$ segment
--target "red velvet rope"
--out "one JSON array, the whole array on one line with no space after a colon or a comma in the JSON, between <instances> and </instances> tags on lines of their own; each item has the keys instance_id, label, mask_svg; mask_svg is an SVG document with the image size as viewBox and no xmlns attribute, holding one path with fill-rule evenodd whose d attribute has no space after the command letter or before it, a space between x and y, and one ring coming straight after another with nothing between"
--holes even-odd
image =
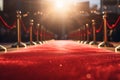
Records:
<instances>
[{"instance_id":1,"label":"red velvet rope","mask_svg":"<svg viewBox=\"0 0 120 80\"><path fill-rule=\"evenodd\" d=\"M90 35L91 33L89 27L87 30L87 34Z\"/></svg>"},{"instance_id":2,"label":"red velvet rope","mask_svg":"<svg viewBox=\"0 0 120 80\"><path fill-rule=\"evenodd\" d=\"M46 32L46 36L49 37L50 37L50 33Z\"/></svg>"},{"instance_id":3,"label":"red velvet rope","mask_svg":"<svg viewBox=\"0 0 120 80\"><path fill-rule=\"evenodd\" d=\"M42 31L41 29L40 36L41 38L43 36Z\"/></svg>"},{"instance_id":4,"label":"red velvet rope","mask_svg":"<svg viewBox=\"0 0 120 80\"><path fill-rule=\"evenodd\" d=\"M73 34L72 32L71 37L75 36L74 32Z\"/></svg>"},{"instance_id":5,"label":"red velvet rope","mask_svg":"<svg viewBox=\"0 0 120 80\"><path fill-rule=\"evenodd\" d=\"M14 22L12 26L9 26L0 15L0 19L4 26L9 29L12 29L16 27L16 25L15 27L16 21Z\"/></svg>"},{"instance_id":6,"label":"red velvet rope","mask_svg":"<svg viewBox=\"0 0 120 80\"><path fill-rule=\"evenodd\" d=\"M46 32L46 36L50 37L52 35L48 32Z\"/></svg>"},{"instance_id":7,"label":"red velvet rope","mask_svg":"<svg viewBox=\"0 0 120 80\"><path fill-rule=\"evenodd\" d=\"M79 36L80 32L79 34L79 31L76 31L75 34L75 36Z\"/></svg>"},{"instance_id":8,"label":"red velvet rope","mask_svg":"<svg viewBox=\"0 0 120 80\"><path fill-rule=\"evenodd\" d=\"M99 33L102 29L103 25L103 21L102 23L98 29L96 29L96 33Z\"/></svg>"},{"instance_id":9,"label":"red velvet rope","mask_svg":"<svg viewBox=\"0 0 120 80\"><path fill-rule=\"evenodd\" d=\"M29 33L29 29L26 28L22 20L20 20L21 23L24 31L27 33Z\"/></svg>"},{"instance_id":10,"label":"red velvet rope","mask_svg":"<svg viewBox=\"0 0 120 80\"><path fill-rule=\"evenodd\" d=\"M49 33L47 31L46 33L46 37L49 37Z\"/></svg>"},{"instance_id":11,"label":"red velvet rope","mask_svg":"<svg viewBox=\"0 0 120 80\"><path fill-rule=\"evenodd\" d=\"M36 36L38 33L38 29L37 31L34 27L33 30L33 32Z\"/></svg>"},{"instance_id":12,"label":"red velvet rope","mask_svg":"<svg viewBox=\"0 0 120 80\"><path fill-rule=\"evenodd\" d=\"M50 35L46 32L45 34L47 38L49 36Z\"/></svg>"},{"instance_id":13,"label":"red velvet rope","mask_svg":"<svg viewBox=\"0 0 120 80\"><path fill-rule=\"evenodd\" d=\"M117 25L120 21L120 16L119 16L115 23L111 25L108 23L108 20L107 22L107 26L109 29L113 29L113 28L117 27Z\"/></svg>"},{"instance_id":14,"label":"red velvet rope","mask_svg":"<svg viewBox=\"0 0 120 80\"><path fill-rule=\"evenodd\" d=\"M52 35L53 34L49 33L49 37L52 37Z\"/></svg>"}]
</instances>

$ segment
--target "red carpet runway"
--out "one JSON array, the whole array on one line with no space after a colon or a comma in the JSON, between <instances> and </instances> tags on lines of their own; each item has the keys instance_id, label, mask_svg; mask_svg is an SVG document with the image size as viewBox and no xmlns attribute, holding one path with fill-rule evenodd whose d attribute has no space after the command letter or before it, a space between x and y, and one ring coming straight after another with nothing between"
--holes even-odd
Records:
<instances>
[{"instance_id":1,"label":"red carpet runway","mask_svg":"<svg viewBox=\"0 0 120 80\"><path fill-rule=\"evenodd\" d=\"M120 80L120 55L119 53L115 53L111 51L104 49L102 49L88 45L82 44L72 41L50 41L42 45L33 46L26 48L23 49L23 48L3 54L0 55L0 80Z\"/></svg>"}]
</instances>

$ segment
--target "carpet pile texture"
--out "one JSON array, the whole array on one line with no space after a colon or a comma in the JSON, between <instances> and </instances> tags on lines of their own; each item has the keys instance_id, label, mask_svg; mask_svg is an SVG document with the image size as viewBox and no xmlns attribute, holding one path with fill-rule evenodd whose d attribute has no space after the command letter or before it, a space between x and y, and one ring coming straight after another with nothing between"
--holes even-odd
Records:
<instances>
[{"instance_id":1,"label":"carpet pile texture","mask_svg":"<svg viewBox=\"0 0 120 80\"><path fill-rule=\"evenodd\" d=\"M59 41L49 41L46 43L41 45L31 46L26 48L22 48L14 51L8 52L4 54L0 54L0 80L120 80L120 54L104 49L102 49L89 45L85 44L81 44L77 42L73 41L66 41L63 40Z\"/></svg>"}]
</instances>

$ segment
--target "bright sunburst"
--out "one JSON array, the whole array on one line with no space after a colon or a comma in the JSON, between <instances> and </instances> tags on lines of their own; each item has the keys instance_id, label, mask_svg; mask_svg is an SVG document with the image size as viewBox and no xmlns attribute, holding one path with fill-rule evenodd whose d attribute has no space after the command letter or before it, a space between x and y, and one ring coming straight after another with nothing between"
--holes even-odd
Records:
<instances>
[{"instance_id":1,"label":"bright sunburst","mask_svg":"<svg viewBox=\"0 0 120 80\"><path fill-rule=\"evenodd\" d=\"M64 4L65 4L63 1L59 0L55 2L55 7L59 9L60 9L64 8Z\"/></svg>"}]
</instances>

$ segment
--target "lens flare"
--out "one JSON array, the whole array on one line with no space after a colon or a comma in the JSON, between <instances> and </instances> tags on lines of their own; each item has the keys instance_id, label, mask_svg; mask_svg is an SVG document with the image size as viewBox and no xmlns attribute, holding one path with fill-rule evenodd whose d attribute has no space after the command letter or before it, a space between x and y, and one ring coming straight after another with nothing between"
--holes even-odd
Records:
<instances>
[{"instance_id":1,"label":"lens flare","mask_svg":"<svg viewBox=\"0 0 120 80\"><path fill-rule=\"evenodd\" d=\"M55 3L55 7L59 9L65 8L64 7L64 2L62 1L56 1Z\"/></svg>"}]
</instances>

